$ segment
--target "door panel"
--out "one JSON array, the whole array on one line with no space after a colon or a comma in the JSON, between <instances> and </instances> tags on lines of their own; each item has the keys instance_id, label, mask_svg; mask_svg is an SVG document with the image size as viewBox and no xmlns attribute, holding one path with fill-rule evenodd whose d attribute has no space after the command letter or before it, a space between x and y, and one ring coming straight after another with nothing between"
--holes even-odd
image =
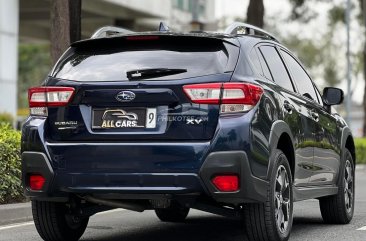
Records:
<instances>
[{"instance_id":1,"label":"door panel","mask_svg":"<svg viewBox=\"0 0 366 241\"><path fill-rule=\"evenodd\" d=\"M336 150L336 141L335 137L340 136L335 133L337 131L336 122L333 117L326 112L322 106L322 100L318 98L320 96L311 79L299 62L286 51L281 49L281 53L288 66L299 93L306 103L304 105L305 110L302 115L304 117L303 121L308 124L303 128L307 134L303 143L303 148L306 152L313 153L312 157L311 172L311 177L309 181L309 185L314 185L331 184L335 179L339 164L339 150Z\"/></svg>"},{"instance_id":2,"label":"door panel","mask_svg":"<svg viewBox=\"0 0 366 241\"><path fill-rule=\"evenodd\" d=\"M310 111L309 111L312 107L308 105L306 101L296 95L292 95L290 98L293 102L297 109L297 117L296 124L292 124L292 128L296 126L296 129L292 129L292 130L293 134L296 133L297 138L297 142L295 146L295 156L296 160L294 186L302 186L307 185L309 181L312 174L312 166L314 153L314 149L313 145L314 141L314 136L313 134L315 130L314 120L312 119Z\"/></svg>"},{"instance_id":3,"label":"door panel","mask_svg":"<svg viewBox=\"0 0 366 241\"><path fill-rule=\"evenodd\" d=\"M317 185L332 184L336 182L336 178L338 171L340 163L340 149L336 146L338 146L336 137L339 136L338 130L335 118L334 118L322 108L320 107L316 109L319 115L319 120L316 126L315 138L316 140L316 146L314 146L314 160L312 169L313 173L310 179L310 185Z\"/></svg>"},{"instance_id":4,"label":"door panel","mask_svg":"<svg viewBox=\"0 0 366 241\"><path fill-rule=\"evenodd\" d=\"M312 166L314 150L312 145L313 141L314 124L309 112L309 108L303 98L294 93L294 87L283 61L278 52L277 49L272 46L264 45L260 47L260 53L262 54L264 63L269 68L271 76L275 82L279 85L277 92L281 93L284 97L282 105L284 116L284 120L289 126L295 140L295 160L294 181L294 185L300 186L307 185L311 176L312 172L311 168Z\"/></svg>"}]
</instances>

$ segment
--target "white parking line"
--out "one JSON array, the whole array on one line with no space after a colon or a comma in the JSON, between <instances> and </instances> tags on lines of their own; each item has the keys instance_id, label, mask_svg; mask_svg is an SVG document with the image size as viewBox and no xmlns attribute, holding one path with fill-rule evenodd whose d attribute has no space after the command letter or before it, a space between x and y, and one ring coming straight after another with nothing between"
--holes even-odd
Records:
<instances>
[{"instance_id":1,"label":"white parking line","mask_svg":"<svg viewBox=\"0 0 366 241\"><path fill-rule=\"evenodd\" d=\"M362 231L366 231L366 226L365 226L363 227L362 227L356 230Z\"/></svg>"},{"instance_id":2,"label":"white parking line","mask_svg":"<svg viewBox=\"0 0 366 241\"><path fill-rule=\"evenodd\" d=\"M27 222L15 224L3 226L0 226L0 231L9 229L21 227L26 226L32 225L35 223L32 221L28 222ZM95 215L101 215L108 214L116 212L127 211L124 209L115 209L111 210L103 212L98 213Z\"/></svg>"},{"instance_id":3,"label":"white parking line","mask_svg":"<svg viewBox=\"0 0 366 241\"><path fill-rule=\"evenodd\" d=\"M22 223L17 224L9 225L1 227L0 226L0 231L9 229L14 228L26 226L31 225L32 225L35 223L32 221L28 222Z\"/></svg>"}]
</instances>

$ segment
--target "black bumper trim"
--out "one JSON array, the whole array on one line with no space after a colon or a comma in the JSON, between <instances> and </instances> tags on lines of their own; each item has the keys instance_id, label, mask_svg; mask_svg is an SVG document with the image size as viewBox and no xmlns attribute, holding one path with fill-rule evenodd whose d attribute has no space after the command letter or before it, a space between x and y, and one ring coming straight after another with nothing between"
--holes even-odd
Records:
<instances>
[{"instance_id":1,"label":"black bumper trim","mask_svg":"<svg viewBox=\"0 0 366 241\"><path fill-rule=\"evenodd\" d=\"M22 152L22 182L24 189L24 194L29 197L42 197L46 196L49 191L53 181L54 177L54 172L50 163L50 162L45 154L40 152L27 152ZM30 174L41 174L46 180L43 189L39 191L30 190L29 186L29 182L28 178Z\"/></svg>"},{"instance_id":2,"label":"black bumper trim","mask_svg":"<svg viewBox=\"0 0 366 241\"><path fill-rule=\"evenodd\" d=\"M224 151L222 152L214 152L209 154L201 168L200 172L200 176L204 183L209 195L218 202L232 204L236 205L239 204L251 202L265 202L267 194L268 181L263 180L254 176L253 176L246 153L243 151ZM224 174L229 173L237 174L240 178L240 190L236 192L219 192L210 180L217 174Z\"/></svg>"},{"instance_id":3,"label":"black bumper trim","mask_svg":"<svg viewBox=\"0 0 366 241\"><path fill-rule=\"evenodd\" d=\"M64 185L57 184L56 177L49 160L45 154L40 152L22 152L22 180L25 195L34 199L40 199L65 198L72 193L81 193L110 194L114 193L121 194L132 194L136 195L147 194L186 194L194 192L202 193L202 189L217 202L235 205L252 202L264 202L266 199L268 182L252 175L246 152L240 151L226 151L224 152L216 152L212 153L207 157L202 166L199 173L199 177L195 174L191 177L184 174L182 178L190 177L188 180L184 180L180 183L179 179L180 173L176 173L169 176L169 184L174 179L174 185L165 188L167 190L161 189L160 185L153 186L132 190L134 188L126 186L122 189L115 190L111 187L107 188L99 187L76 186L71 184L76 177L68 177L61 178L68 183L63 183ZM240 179L240 191L228 193L218 191L211 182L211 180L215 174L221 174L223 173L235 173L239 175ZM29 189L28 176L33 173L41 174L47 179L44 188L40 191L34 191ZM190 184L188 189L185 185L177 185L177 184ZM144 177L145 181L148 181L148 177Z\"/></svg>"}]
</instances>

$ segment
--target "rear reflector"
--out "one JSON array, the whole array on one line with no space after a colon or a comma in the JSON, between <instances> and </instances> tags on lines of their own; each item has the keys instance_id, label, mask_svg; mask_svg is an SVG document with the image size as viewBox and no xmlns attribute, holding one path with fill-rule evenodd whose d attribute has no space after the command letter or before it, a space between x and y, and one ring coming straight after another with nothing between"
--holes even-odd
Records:
<instances>
[{"instance_id":1,"label":"rear reflector","mask_svg":"<svg viewBox=\"0 0 366 241\"><path fill-rule=\"evenodd\" d=\"M74 93L74 88L70 87L37 87L28 89L28 95L30 111L31 115L42 115L47 116L47 107L55 107L64 106L68 104L72 97Z\"/></svg>"},{"instance_id":2,"label":"rear reflector","mask_svg":"<svg viewBox=\"0 0 366 241\"><path fill-rule=\"evenodd\" d=\"M263 89L259 86L253 84L245 83L238 83L234 82L232 83L215 83L199 84L187 85L183 86L184 91L193 103L204 104L222 104L220 109L221 113L231 113L244 112L249 110L253 108L257 103L261 97L263 93Z\"/></svg>"},{"instance_id":3,"label":"rear reflector","mask_svg":"<svg viewBox=\"0 0 366 241\"><path fill-rule=\"evenodd\" d=\"M222 192L234 192L239 190L239 179L237 175L217 175L219 176L215 176L212 180L212 182L217 189Z\"/></svg>"},{"instance_id":4,"label":"rear reflector","mask_svg":"<svg viewBox=\"0 0 366 241\"><path fill-rule=\"evenodd\" d=\"M37 174L33 174L29 176L29 186L31 190L33 190L37 191L42 190L43 187L46 180L42 175Z\"/></svg>"}]
</instances>

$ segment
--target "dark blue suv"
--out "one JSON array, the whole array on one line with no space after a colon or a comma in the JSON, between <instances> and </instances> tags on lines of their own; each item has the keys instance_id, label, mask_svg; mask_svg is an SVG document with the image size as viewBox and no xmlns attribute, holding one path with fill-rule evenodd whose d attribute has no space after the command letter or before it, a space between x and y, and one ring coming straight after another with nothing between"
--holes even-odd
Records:
<instances>
[{"instance_id":1,"label":"dark blue suv","mask_svg":"<svg viewBox=\"0 0 366 241\"><path fill-rule=\"evenodd\" d=\"M240 217L250 240L288 240L292 226L293 201L318 198L324 222L344 224L351 222L354 209L355 148L351 132L344 120L330 107L343 102L343 91L335 88L325 88L322 96L298 59L269 33L246 24L234 23L223 33L192 32L178 33L167 31L133 33L114 28L102 28L90 39L73 43L60 59L41 86L29 90L30 115L22 129L22 171L25 194L31 198L35 225L43 240L78 240L86 229L90 215L113 208L123 208L140 212L153 209L161 221L183 222L191 208L232 217Z\"/></svg>"}]
</instances>

